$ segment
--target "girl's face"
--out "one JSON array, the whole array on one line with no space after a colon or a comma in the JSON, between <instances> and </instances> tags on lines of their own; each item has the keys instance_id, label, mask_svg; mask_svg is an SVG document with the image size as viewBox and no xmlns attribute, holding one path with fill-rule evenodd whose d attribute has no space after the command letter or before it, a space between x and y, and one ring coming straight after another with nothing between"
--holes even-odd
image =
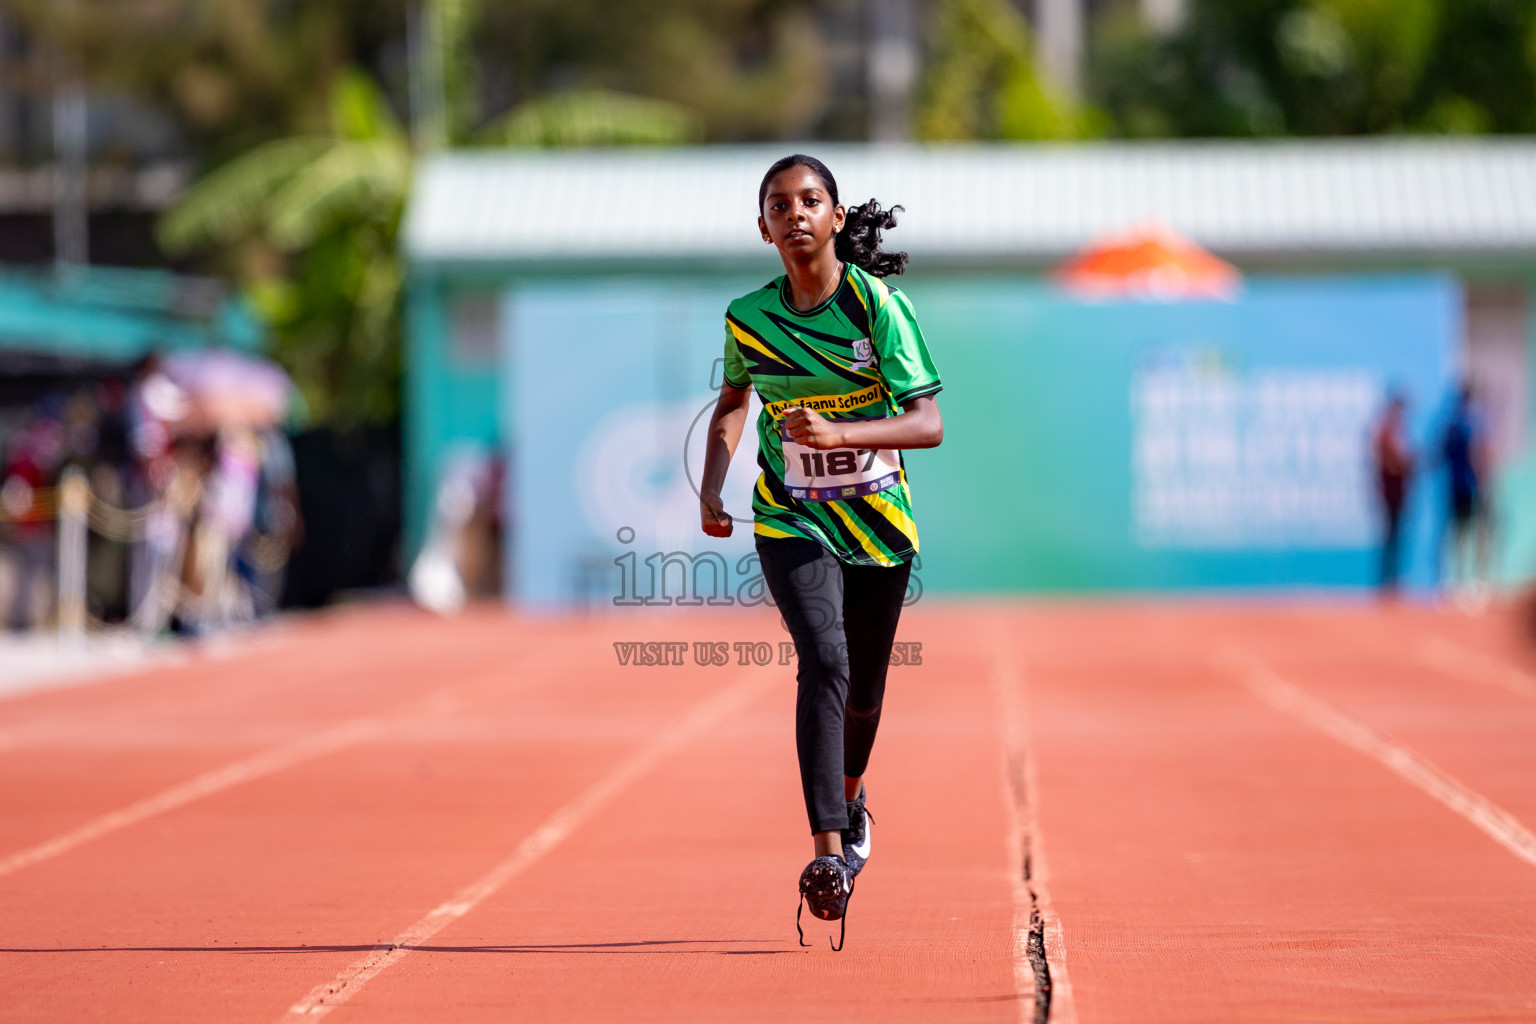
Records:
<instances>
[{"instance_id":1,"label":"girl's face","mask_svg":"<svg viewBox=\"0 0 1536 1024\"><path fill-rule=\"evenodd\" d=\"M765 241L772 242L786 259L804 260L813 256L830 243L834 235L844 227L845 208L833 203L822 179L807 166L792 166L780 172L770 180L759 219L759 226Z\"/></svg>"}]
</instances>

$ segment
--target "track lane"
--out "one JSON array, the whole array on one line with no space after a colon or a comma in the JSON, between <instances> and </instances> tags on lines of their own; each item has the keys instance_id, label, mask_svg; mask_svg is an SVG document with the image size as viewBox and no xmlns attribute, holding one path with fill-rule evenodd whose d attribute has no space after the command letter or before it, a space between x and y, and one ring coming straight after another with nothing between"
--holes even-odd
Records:
<instances>
[{"instance_id":1,"label":"track lane","mask_svg":"<svg viewBox=\"0 0 1536 1024\"><path fill-rule=\"evenodd\" d=\"M744 676L692 708L686 716L616 764L606 774L556 811L488 872L461 889L392 939L387 949L374 950L350 964L329 981L319 984L280 1016L279 1021L310 1019L329 1014L353 999L373 979L431 941L439 932L474 911L479 905L558 847L669 755L752 700L772 677L762 668L752 668Z\"/></svg>"},{"instance_id":2,"label":"track lane","mask_svg":"<svg viewBox=\"0 0 1536 1024\"><path fill-rule=\"evenodd\" d=\"M1029 1020L1017 955L1018 913L1006 774L1008 715L998 702L999 642L1016 658L1021 743L1036 769L1028 811L1049 858L1049 891L1069 971L1077 1021L1536 1019L1536 872L1380 765L1261 701L1206 661L1213 644L1247 644L1313 691L1386 731L1390 712L1419 721L1427 741L1463 735L1456 775L1478 791L1525 726L1499 709L1520 695L1389 656L1428 630L1463 644L1498 633L1497 623L1363 614L1330 631L1314 613L1285 607L961 605L932 601L908 611L901 639L924 641L924 665L895 669L871 779L878 852L855 898L845 953L827 951L823 923L806 927L815 950L794 945L792 885L807 856L790 727L791 675L750 706L662 761L550 852L339 1007L332 1020L784 1020L826 1014L849 1020ZM145 680L142 707L116 682L94 689L111 699L65 707L62 694L32 695L31 740L0 757L0 796L31 831L50 800L86 809L110 789L147 793L150 769L174 776L205 755L220 763L263 742L333 725L371 698L410 698L483 667L526 665L548 651L547 670L526 686L489 682L440 715L412 716L399 729L217 793L0 880L0 912L9 928L0 959L0 1020L273 1020L297 999L458 892L741 668L618 668L613 639L781 639L770 616L661 616L530 623L491 613L452 622L391 617L313 636L324 657L285 660L306 684L279 686L257 653L194 680ZM324 671L331 657L351 660L344 674ZM75 776L57 770L86 753Z\"/></svg>"},{"instance_id":3,"label":"track lane","mask_svg":"<svg viewBox=\"0 0 1536 1024\"><path fill-rule=\"evenodd\" d=\"M1424 759L1518 819L1527 830L1536 831L1536 696L1523 692L1524 672L1511 653L1497 647L1471 648L1435 620L1425 622L1421 613L1390 609L1358 614L1350 620L1311 621L1295 633L1256 638L1251 635L1235 642L1212 637L1212 642L1234 653L1251 655L1310 695L1324 701ZM1449 626L1466 626L1459 615Z\"/></svg>"},{"instance_id":4,"label":"track lane","mask_svg":"<svg viewBox=\"0 0 1536 1024\"><path fill-rule=\"evenodd\" d=\"M1414 750L1287 679L1262 662L1237 651L1219 653L1215 660L1218 666L1234 675L1259 699L1279 711L1292 716L1351 749L1381 764L1408 783L1453 811L1519 859L1536 869L1536 835L1506 810Z\"/></svg>"},{"instance_id":5,"label":"track lane","mask_svg":"<svg viewBox=\"0 0 1536 1024\"><path fill-rule=\"evenodd\" d=\"M439 657L434 651L442 629L428 617L386 608L377 622L353 613L343 616L326 632L313 625L294 630L294 645L261 643L244 655L187 661L166 671L76 689L0 702L0 735L9 739L0 749L0 862L207 773L364 716L374 708L414 698L432 689ZM494 670L500 655L465 658L460 667L471 672ZM357 658L361 647L370 650L370 659Z\"/></svg>"},{"instance_id":6,"label":"track lane","mask_svg":"<svg viewBox=\"0 0 1536 1024\"><path fill-rule=\"evenodd\" d=\"M843 953L826 948L836 927L804 918L809 949L798 946L794 932L795 880L810 855L792 743L793 679L782 667L770 692L662 763L560 848L434 938L431 954L408 956L330 1018L337 1024L434 1019L462 1021L781 1021L824 1017L845 1021L1028 1021L1032 994L1016 988L1013 892L1002 762L1005 756L990 676L993 662L960 617L918 611L904 618L901 638L924 641L924 665L892 669L879 742L869 774L876 854L854 895Z\"/></svg>"},{"instance_id":7,"label":"track lane","mask_svg":"<svg viewBox=\"0 0 1536 1024\"><path fill-rule=\"evenodd\" d=\"M1042 612L1020 631L1032 708L1031 733L1040 768L1038 822L1052 852L1052 897L1062 918L1079 1021L1149 1021L1521 1019L1536 1014L1536 872L1381 766L1269 706L1199 662L1212 637L1276 627L1271 615L1156 609L1117 616L1110 631L1089 611Z\"/></svg>"},{"instance_id":8,"label":"track lane","mask_svg":"<svg viewBox=\"0 0 1536 1024\"><path fill-rule=\"evenodd\" d=\"M17 1019L88 1019L108 1006L119 1020L206 1019L214 1005L221 1020L270 1020L323 970L333 973L357 957L357 949L389 938L514 843L688 699L719 678L684 669L667 690L645 691L612 671L611 652L573 641L580 631L545 629L543 646L552 669L535 685L509 684L454 714L239 786L0 881L0 913L9 922L0 1007L29 1009ZM507 656L528 658L528 643L484 629L481 641Z\"/></svg>"}]
</instances>

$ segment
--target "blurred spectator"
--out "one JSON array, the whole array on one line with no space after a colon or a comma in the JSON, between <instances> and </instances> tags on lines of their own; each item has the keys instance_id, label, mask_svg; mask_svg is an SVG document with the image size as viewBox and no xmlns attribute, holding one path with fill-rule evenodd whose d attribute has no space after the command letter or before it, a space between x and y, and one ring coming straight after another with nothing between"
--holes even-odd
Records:
<instances>
[{"instance_id":1,"label":"blurred spectator","mask_svg":"<svg viewBox=\"0 0 1536 1024\"><path fill-rule=\"evenodd\" d=\"M1414 458L1405 436L1407 398L1401 391L1394 391L1377 421L1372 437L1372 452L1376 469L1383 524L1380 572L1380 586L1384 595L1390 596L1396 593L1401 575L1402 523L1404 506L1414 470Z\"/></svg>"},{"instance_id":2,"label":"blurred spectator","mask_svg":"<svg viewBox=\"0 0 1536 1024\"><path fill-rule=\"evenodd\" d=\"M254 521L259 471L258 444L252 430L241 424L227 424L220 429L213 440L210 464L202 473L205 481L194 540L195 558L189 563L189 589L199 597L183 621L198 631L221 627L254 617L255 610L247 592L239 586L240 577L234 571L234 561L240 544L250 530Z\"/></svg>"},{"instance_id":3,"label":"blurred spectator","mask_svg":"<svg viewBox=\"0 0 1536 1024\"><path fill-rule=\"evenodd\" d=\"M200 633L208 616L207 566L215 554L216 539L209 528L217 505L209 496L209 481L217 461L213 438L202 435L176 434L171 449L175 469L171 483L155 507L162 512L164 532L158 550L168 558L160 567L162 573L151 581L152 592L160 595L147 603L146 615L155 614L156 620L145 624L146 631L153 631L168 623L176 632Z\"/></svg>"},{"instance_id":4,"label":"blurred spectator","mask_svg":"<svg viewBox=\"0 0 1536 1024\"><path fill-rule=\"evenodd\" d=\"M252 533L239 552L238 571L250 585L257 615L264 615L274 610L282 596L289 553L302 544L303 534L294 452L286 434L280 429L273 427L262 431L258 439L260 461Z\"/></svg>"},{"instance_id":5,"label":"blurred spectator","mask_svg":"<svg viewBox=\"0 0 1536 1024\"><path fill-rule=\"evenodd\" d=\"M57 403L47 402L32 423L13 438L6 452L0 482L0 511L9 524L15 563L15 583L6 624L13 630L24 630L35 624L38 584L52 581L54 560L52 492L64 447L64 429L51 411Z\"/></svg>"},{"instance_id":6,"label":"blurred spectator","mask_svg":"<svg viewBox=\"0 0 1536 1024\"><path fill-rule=\"evenodd\" d=\"M142 537L132 545L129 604L135 625L141 632L155 633L163 624L171 577L177 574L176 562L181 536L180 517L168 495L178 470L173 451L173 427L187 416L191 405L183 390L161 371L159 357L150 354L136 365L129 406L129 426L134 465L129 493L133 506L146 508Z\"/></svg>"},{"instance_id":7,"label":"blurred spectator","mask_svg":"<svg viewBox=\"0 0 1536 1024\"><path fill-rule=\"evenodd\" d=\"M153 491L163 491L169 484L174 471L174 461L171 453L173 428L190 412L190 402L184 391L161 370L158 356L150 355L141 360L135 369L131 403L130 422L134 454L140 463L141 470Z\"/></svg>"},{"instance_id":8,"label":"blurred spectator","mask_svg":"<svg viewBox=\"0 0 1536 1024\"><path fill-rule=\"evenodd\" d=\"M429 535L406 579L411 596L420 606L446 616L460 612L469 596L494 594L499 587L500 548L496 538L500 516L501 473L494 450L465 442L446 456L437 489Z\"/></svg>"},{"instance_id":9,"label":"blurred spectator","mask_svg":"<svg viewBox=\"0 0 1536 1024\"><path fill-rule=\"evenodd\" d=\"M0 596L0 612L11 629L36 628L58 582L57 488L65 465L84 469L90 498L83 562L86 610L102 622L127 622L146 636L170 626L199 632L250 620L273 611L280 600L289 553L300 538L299 499L292 446L278 424L286 410L289 385L281 371L266 362L220 349L142 358L128 381L116 376L80 380L67 391L50 392L34 409L0 408Z\"/></svg>"},{"instance_id":10,"label":"blurred spectator","mask_svg":"<svg viewBox=\"0 0 1536 1024\"><path fill-rule=\"evenodd\" d=\"M124 380L115 377L103 380L94 391L98 417L96 423L96 445L89 471L90 490L98 500L118 509L132 506L129 494L132 464L127 416L127 390ZM103 621L116 623L128 616L128 574L129 538L120 534L108 536L94 530L89 537L88 568L89 605Z\"/></svg>"},{"instance_id":11,"label":"blurred spectator","mask_svg":"<svg viewBox=\"0 0 1536 1024\"><path fill-rule=\"evenodd\" d=\"M1462 385L1441 438L1440 451L1449 479L1449 555L1448 582L1453 600L1471 610L1481 608L1488 600L1492 526L1486 489L1491 477L1492 461L1486 426L1473 386L1470 382Z\"/></svg>"}]
</instances>

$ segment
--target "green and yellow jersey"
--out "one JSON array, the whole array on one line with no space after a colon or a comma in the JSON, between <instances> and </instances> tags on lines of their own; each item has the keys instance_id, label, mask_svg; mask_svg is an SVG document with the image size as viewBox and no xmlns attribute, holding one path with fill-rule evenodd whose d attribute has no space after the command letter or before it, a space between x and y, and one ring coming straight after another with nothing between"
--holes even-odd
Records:
<instances>
[{"instance_id":1,"label":"green and yellow jersey","mask_svg":"<svg viewBox=\"0 0 1536 1024\"><path fill-rule=\"evenodd\" d=\"M764 404L757 424L761 473L754 490L755 534L767 537L800 537L818 542L846 563L887 566L910 560L919 548L904 465L899 451L868 449L811 450L782 435L784 411L799 404L836 420L876 418L898 415L904 402L937 393L942 386L907 297L881 279L849 264L834 294L815 308L801 313L791 306L786 276L731 302L726 313L725 380L734 387L753 386Z\"/></svg>"}]
</instances>

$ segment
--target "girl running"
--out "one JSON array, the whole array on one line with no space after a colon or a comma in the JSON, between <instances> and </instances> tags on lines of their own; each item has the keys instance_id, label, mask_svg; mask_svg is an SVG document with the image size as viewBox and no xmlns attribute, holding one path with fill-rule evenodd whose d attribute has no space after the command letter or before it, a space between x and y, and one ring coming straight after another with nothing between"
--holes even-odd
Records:
<instances>
[{"instance_id":1,"label":"girl running","mask_svg":"<svg viewBox=\"0 0 1536 1024\"><path fill-rule=\"evenodd\" d=\"M778 248L786 274L728 304L724 384L710 423L701 490L701 520L706 535L730 537L733 525L719 494L746 418L750 388L756 389L764 405L758 421L760 475L754 491L755 541L767 585L795 642L797 657L796 745L815 856L799 878L802 901L821 920L842 920L854 882L871 852L863 779L880 719L888 662L918 541L900 449L936 447L944 434L935 396L942 387L908 299L881 279L904 271L907 255L880 251L881 231L895 226L895 207L886 212L873 200L849 210L840 205L836 182L825 164L799 153L773 163L759 186L758 225L764 242Z\"/></svg>"}]
</instances>

